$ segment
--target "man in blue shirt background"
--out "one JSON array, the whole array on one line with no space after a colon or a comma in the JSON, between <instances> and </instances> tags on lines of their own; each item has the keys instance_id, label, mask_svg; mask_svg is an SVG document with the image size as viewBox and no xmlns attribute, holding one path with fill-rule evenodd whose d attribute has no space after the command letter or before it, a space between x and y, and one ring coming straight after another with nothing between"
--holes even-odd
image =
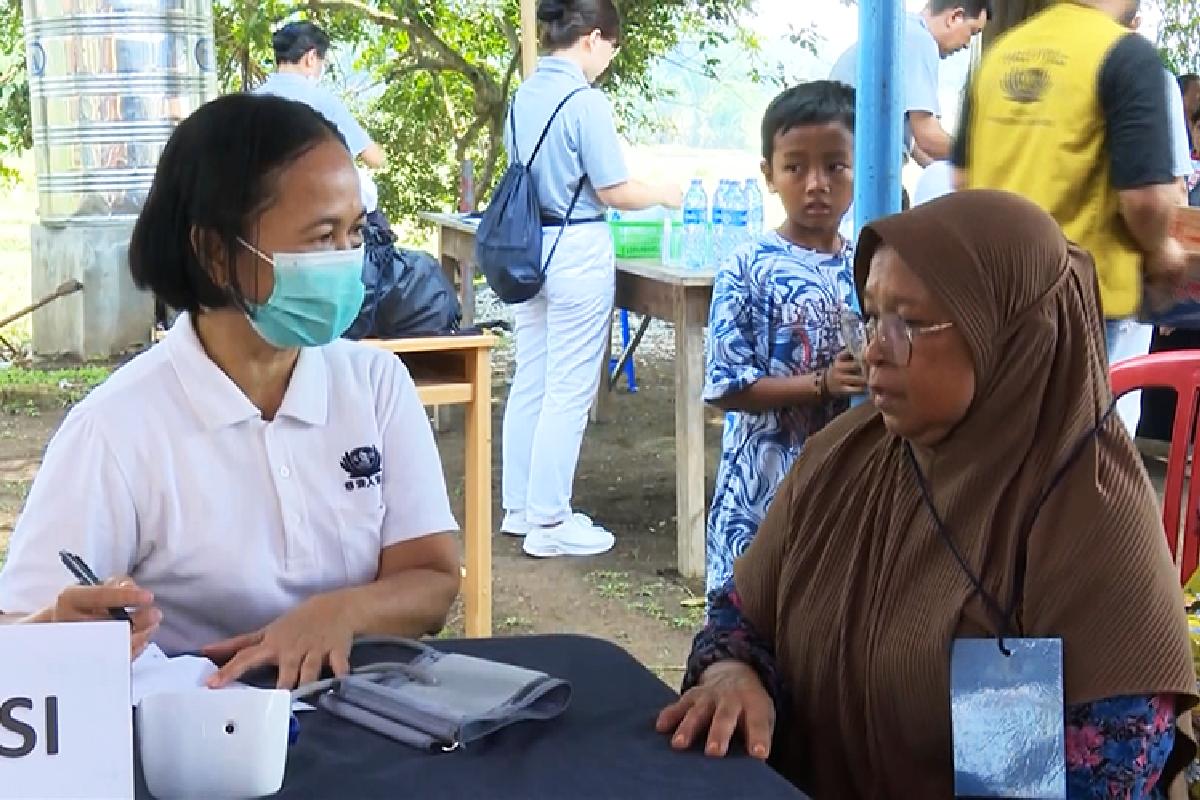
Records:
<instances>
[{"instance_id":1,"label":"man in blue shirt background","mask_svg":"<svg viewBox=\"0 0 1200 800\"><path fill-rule=\"evenodd\" d=\"M910 154L920 166L927 167L930 163L948 159L951 153L952 138L942 125L939 95L939 67L942 60L968 47L973 37L982 31L992 15L992 0L930 0L921 12L906 14L902 41L904 107L905 111L904 137L905 159ZM837 59L828 78L856 87L858 46L855 42ZM845 238L852 238L854 227L852 205L843 220L842 231Z\"/></svg>"},{"instance_id":2,"label":"man in blue shirt background","mask_svg":"<svg viewBox=\"0 0 1200 800\"><path fill-rule=\"evenodd\" d=\"M384 152L370 137L339 98L321 84L330 43L329 37L320 27L309 21L296 21L284 25L273 34L272 41L277 69L254 92L271 94L307 104L324 116L338 128L353 155L369 168L378 169L384 166L386 159ZM377 206L377 190L367 171L360 169L360 180L363 185L362 199L369 216L380 217ZM385 219L381 220L384 228L388 227Z\"/></svg>"},{"instance_id":3,"label":"man in blue shirt background","mask_svg":"<svg viewBox=\"0 0 1200 800\"><path fill-rule=\"evenodd\" d=\"M939 72L940 61L968 47L973 37L982 31L992 14L991 0L931 0L922 11L905 15L902 49L904 83L905 145L922 167L931 161L948 159L951 152L951 136L940 123ZM835 63L828 78L855 86L857 77L857 43L846 50Z\"/></svg>"}]
</instances>

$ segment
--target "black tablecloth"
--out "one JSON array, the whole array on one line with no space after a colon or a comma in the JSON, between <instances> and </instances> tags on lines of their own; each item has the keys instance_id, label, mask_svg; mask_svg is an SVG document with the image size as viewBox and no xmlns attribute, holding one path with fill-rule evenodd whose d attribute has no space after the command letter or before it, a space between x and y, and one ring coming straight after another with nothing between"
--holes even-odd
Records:
<instances>
[{"instance_id":1,"label":"black tablecloth","mask_svg":"<svg viewBox=\"0 0 1200 800\"><path fill-rule=\"evenodd\" d=\"M659 710L675 697L675 693L621 648L602 640L572 634L432 641L438 649L488 658L539 670L570 681L574 692L568 709L554 721L519 723L465 749L446 754L425 754L336 718L322 710L299 713L300 737L289 753L285 782L278 798L325 800L626 800L655 800L659 798L712 798L716 800L805 800L805 796L767 767L738 750L725 759L710 759L698 751L680 753L670 750L667 739L654 731L653 722ZM355 665L390 660L387 647L355 647ZM137 798L150 798L138 767Z\"/></svg>"}]
</instances>

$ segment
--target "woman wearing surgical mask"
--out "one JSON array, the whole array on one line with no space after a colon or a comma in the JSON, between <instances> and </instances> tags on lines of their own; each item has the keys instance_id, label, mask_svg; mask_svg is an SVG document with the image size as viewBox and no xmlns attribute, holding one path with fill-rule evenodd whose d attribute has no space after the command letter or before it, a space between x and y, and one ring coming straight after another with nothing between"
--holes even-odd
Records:
<instances>
[{"instance_id":1,"label":"woman wearing surgical mask","mask_svg":"<svg viewBox=\"0 0 1200 800\"><path fill-rule=\"evenodd\" d=\"M178 126L162 154L150 194L133 232L129 253L133 281L181 313L165 340L127 364L71 411L52 440L16 528L0 581L3 621L55 622L106 618L110 606L131 609L134 653L152 641L169 654L200 651L224 665L212 683L226 684L254 666L277 665L280 687L314 679L325 664L343 673L353 636L372 633L417 636L439 630L459 589L459 569L452 517L435 442L412 379L400 361L386 351L339 339L361 308L363 208L353 159L336 127L304 104L270 96L230 95L206 104ZM108 586L78 587L60 560L60 550L78 554Z\"/></svg>"}]
</instances>

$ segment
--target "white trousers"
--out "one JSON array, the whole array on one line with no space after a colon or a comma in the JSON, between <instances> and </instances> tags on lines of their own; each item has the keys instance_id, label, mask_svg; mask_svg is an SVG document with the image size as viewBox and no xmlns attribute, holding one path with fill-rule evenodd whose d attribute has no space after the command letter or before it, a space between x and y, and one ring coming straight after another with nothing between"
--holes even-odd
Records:
<instances>
[{"instance_id":1,"label":"white trousers","mask_svg":"<svg viewBox=\"0 0 1200 800\"><path fill-rule=\"evenodd\" d=\"M1146 355L1149 351L1153 330L1153 325L1139 323L1132 319L1106 321L1107 352L1110 365L1137 356ZM1117 412L1127 428L1131 437L1135 437L1141 411L1141 391L1134 391L1117 400Z\"/></svg>"},{"instance_id":2,"label":"white trousers","mask_svg":"<svg viewBox=\"0 0 1200 800\"><path fill-rule=\"evenodd\" d=\"M587 223L567 227L549 265L545 284L539 295L515 307L516 368L505 409L502 436L502 500L505 511L523 511L533 525L551 525L570 517L572 486L582 440L604 362L609 356L610 328L615 286L615 262L611 235L605 223ZM545 229L543 254L547 256L559 229Z\"/></svg>"}]
</instances>

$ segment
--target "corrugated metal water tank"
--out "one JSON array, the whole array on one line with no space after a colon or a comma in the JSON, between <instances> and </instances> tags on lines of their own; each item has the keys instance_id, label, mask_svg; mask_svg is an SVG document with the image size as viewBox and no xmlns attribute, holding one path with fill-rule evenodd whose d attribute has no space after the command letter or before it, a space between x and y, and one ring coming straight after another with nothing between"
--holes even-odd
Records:
<instances>
[{"instance_id":1,"label":"corrugated metal water tank","mask_svg":"<svg viewBox=\"0 0 1200 800\"><path fill-rule=\"evenodd\" d=\"M175 125L217 94L211 0L23 0L39 209L43 224L97 223L105 220L126 223L140 211L149 190L158 158Z\"/></svg>"}]
</instances>

